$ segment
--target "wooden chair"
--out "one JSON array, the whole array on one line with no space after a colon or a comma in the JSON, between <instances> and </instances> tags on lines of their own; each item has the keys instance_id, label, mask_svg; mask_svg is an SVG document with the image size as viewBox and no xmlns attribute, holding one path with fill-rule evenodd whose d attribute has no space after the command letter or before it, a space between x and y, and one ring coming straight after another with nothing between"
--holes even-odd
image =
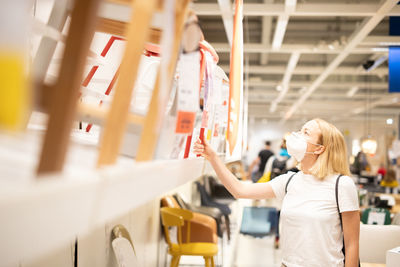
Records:
<instances>
[{"instance_id":1,"label":"wooden chair","mask_svg":"<svg viewBox=\"0 0 400 267\"><path fill-rule=\"evenodd\" d=\"M128 123L139 125L143 129L136 159L140 161L152 159L155 150L162 121L161 110L165 109L167 103L159 103L160 87L160 73L158 76L147 116L135 116L129 113L129 107L140 59L146 40L159 41L161 30L151 29L151 20L155 12L159 9L163 2L159 0L115 0L111 2L130 6L132 13L129 23L96 17L100 0L89 0L87 1L75 1L72 10L71 26L68 34L59 77L54 85L39 84L41 95L39 107L49 113L49 121L44 141L37 173L40 175L45 173L62 171L68 147L70 132L77 113L81 115L86 114L90 117L102 122L104 126L104 130L100 144L98 166L109 165L115 163L119 152L125 128ZM106 110L90 106L78 104L79 92L82 81L82 75L91 40L96 29L103 32L107 32L125 37L127 41L126 47L119 71L119 75L110 109ZM167 72L167 82L171 83L174 74L180 46L181 37L188 11L189 0L176 0L175 9L175 23L174 40ZM96 28L96 20L100 21ZM170 86L165 94L169 94Z\"/></svg>"},{"instance_id":2,"label":"wooden chair","mask_svg":"<svg viewBox=\"0 0 400 267\"><path fill-rule=\"evenodd\" d=\"M63 167L68 146L70 133L75 116L81 81L85 63L96 26L97 12L100 4L100 0L90 0L86 1L75 1L72 11L70 28L66 41L64 53L57 81L47 92L51 92L51 94L47 109L49 114L49 119L38 168L38 174L61 171ZM49 86L43 85L42 94ZM61 28L63 23L61 22L59 26Z\"/></svg>"},{"instance_id":3,"label":"wooden chair","mask_svg":"<svg viewBox=\"0 0 400 267\"><path fill-rule=\"evenodd\" d=\"M191 224L190 235L192 242L207 242L216 243L218 242L217 227L216 221L210 216L202 214L197 212L192 212L192 218L190 221ZM161 198L161 206L171 208L181 208L178 203L173 196L168 195ZM186 234L184 231L182 239L185 243L186 238ZM185 232L187 225L182 227Z\"/></svg>"},{"instance_id":4,"label":"wooden chair","mask_svg":"<svg viewBox=\"0 0 400 267\"><path fill-rule=\"evenodd\" d=\"M190 220L192 219L193 215L191 211L181 209L173 208L165 208L161 208L161 215L162 223L164 227L165 237L169 247L168 253L172 255L171 267L175 267L179 266L180 257L183 255L194 256L203 256L205 263L205 267L215 267L214 260L214 256L218 253L218 248L216 244L210 243L190 242ZM169 227L177 227L178 231L178 238L177 243L172 243L169 232ZM187 239L185 243L182 242L182 227L187 223Z\"/></svg>"},{"instance_id":5,"label":"wooden chair","mask_svg":"<svg viewBox=\"0 0 400 267\"><path fill-rule=\"evenodd\" d=\"M128 57L124 55L120 70L120 77L115 89L115 93L105 125L103 136L100 142L100 147L98 163L99 166L114 164L118 155L128 120L130 100L133 92L133 85L136 78L136 74L138 66L137 62L137 58L141 54L136 54L131 61ZM136 161L145 161L152 160L158 139L163 118L161 115L166 108L166 100L160 101L161 79L160 70L157 77L148 111L145 117L140 117L135 124L143 126L139 144L136 155ZM167 83L171 84L174 75L180 47L182 34L188 11L189 0L176 0L175 7L175 19L174 40L167 72ZM130 47L130 40L133 46L137 41L137 29L131 27L143 24L139 21L129 24L132 30L128 30L127 38L128 42L127 47ZM161 32L151 29L148 33L149 38L153 43L157 43ZM163 94L170 95L171 86L169 86L168 91ZM133 68L135 71L135 76L129 75ZM143 48L145 38L142 39L141 47ZM136 16L142 16L139 12ZM146 5L149 0L145 0ZM102 21L106 24L110 22ZM124 68L126 70L124 75Z\"/></svg>"}]
</instances>

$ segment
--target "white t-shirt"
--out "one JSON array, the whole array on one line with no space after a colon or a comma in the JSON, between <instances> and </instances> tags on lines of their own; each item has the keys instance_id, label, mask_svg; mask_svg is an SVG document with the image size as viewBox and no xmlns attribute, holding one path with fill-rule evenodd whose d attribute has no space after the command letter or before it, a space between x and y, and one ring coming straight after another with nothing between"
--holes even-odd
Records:
<instances>
[{"instance_id":1,"label":"white t-shirt","mask_svg":"<svg viewBox=\"0 0 400 267\"><path fill-rule=\"evenodd\" d=\"M286 196L285 191L286 184L293 171L286 174L279 176L269 182L277 198L283 200L280 218L281 226L281 236L280 241L283 254L283 264L289 267L319 267L323 266L338 267L343 267L344 256L342 252L343 242L343 234L337 209L335 194L335 185L338 175L333 175L326 177L322 182L312 175L309 175L299 172L293 177L288 186ZM338 194L340 212L353 211L359 210L357 190L353 181L349 176L342 176L339 181Z\"/></svg>"}]
</instances>

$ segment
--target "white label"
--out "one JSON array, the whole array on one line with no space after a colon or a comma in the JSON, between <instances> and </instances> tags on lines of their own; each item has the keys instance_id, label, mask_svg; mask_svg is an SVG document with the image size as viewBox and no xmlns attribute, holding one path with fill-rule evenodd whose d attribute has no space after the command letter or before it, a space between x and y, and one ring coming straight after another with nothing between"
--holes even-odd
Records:
<instances>
[{"instance_id":1,"label":"white label","mask_svg":"<svg viewBox=\"0 0 400 267\"><path fill-rule=\"evenodd\" d=\"M385 215L387 214L378 212L371 211L368 215L368 219L367 224L373 224L384 225L385 219Z\"/></svg>"},{"instance_id":2,"label":"white label","mask_svg":"<svg viewBox=\"0 0 400 267\"><path fill-rule=\"evenodd\" d=\"M179 64L178 92L178 100L177 109L183 111L197 111L199 107L199 91L200 83L199 79L200 71L200 52L192 52L194 53L182 54L178 64Z\"/></svg>"}]
</instances>

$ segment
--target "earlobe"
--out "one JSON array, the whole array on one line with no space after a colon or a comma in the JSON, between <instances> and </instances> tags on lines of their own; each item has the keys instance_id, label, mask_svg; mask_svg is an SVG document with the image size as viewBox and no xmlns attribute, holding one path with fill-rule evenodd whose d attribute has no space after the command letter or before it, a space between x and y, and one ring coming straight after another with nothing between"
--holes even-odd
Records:
<instances>
[{"instance_id":1,"label":"earlobe","mask_svg":"<svg viewBox=\"0 0 400 267\"><path fill-rule=\"evenodd\" d=\"M325 150L325 146L321 145L319 149L317 151L319 155L323 153Z\"/></svg>"},{"instance_id":2,"label":"earlobe","mask_svg":"<svg viewBox=\"0 0 400 267\"><path fill-rule=\"evenodd\" d=\"M312 153L315 155L320 155L325 151L325 147L321 145L317 150Z\"/></svg>"}]
</instances>

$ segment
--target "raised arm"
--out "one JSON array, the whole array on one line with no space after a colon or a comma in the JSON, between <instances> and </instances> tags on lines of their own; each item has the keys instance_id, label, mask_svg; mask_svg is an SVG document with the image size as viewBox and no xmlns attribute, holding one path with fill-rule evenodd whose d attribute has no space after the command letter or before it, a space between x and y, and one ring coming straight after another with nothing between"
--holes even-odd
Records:
<instances>
[{"instance_id":1,"label":"raised arm","mask_svg":"<svg viewBox=\"0 0 400 267\"><path fill-rule=\"evenodd\" d=\"M257 199L274 198L275 196L271 186L267 183L258 183L252 184L244 183L240 181L228 170L223 162L219 158L213 149L209 145L205 140L202 144L199 138L194 145L194 153L199 154L206 158L211 164L217 175L221 181L231 194L236 198L246 198Z\"/></svg>"}]
</instances>

